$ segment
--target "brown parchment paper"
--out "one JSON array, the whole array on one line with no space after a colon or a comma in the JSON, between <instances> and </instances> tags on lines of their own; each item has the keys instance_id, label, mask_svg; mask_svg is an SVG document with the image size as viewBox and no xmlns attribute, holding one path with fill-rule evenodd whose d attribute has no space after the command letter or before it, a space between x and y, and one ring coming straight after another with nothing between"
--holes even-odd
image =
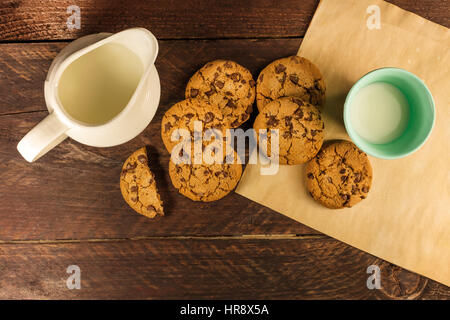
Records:
<instances>
[{"instance_id":1,"label":"brown parchment paper","mask_svg":"<svg viewBox=\"0 0 450 320\"><path fill-rule=\"evenodd\" d=\"M374 172L373 184L367 198L352 208L333 210L325 208L314 202L307 193L304 180L304 166L281 166L277 174L273 176L260 175L259 165L247 165L236 192L244 196L324 233L385 260L450 286L450 185L449 181L450 105L450 35L448 29L385 2L376 0L322 0L316 12L298 53L314 62L323 73L327 86L326 103L323 110L325 125L326 139L349 139L342 121L343 104L348 91L359 78L371 70L382 67L399 67L409 70L424 80L434 96L436 107L436 122L431 136L422 148L408 157L396 160L383 160L370 157ZM367 11L370 5L377 5L380 9L381 28L369 30L367 22L371 15Z\"/></svg>"}]
</instances>

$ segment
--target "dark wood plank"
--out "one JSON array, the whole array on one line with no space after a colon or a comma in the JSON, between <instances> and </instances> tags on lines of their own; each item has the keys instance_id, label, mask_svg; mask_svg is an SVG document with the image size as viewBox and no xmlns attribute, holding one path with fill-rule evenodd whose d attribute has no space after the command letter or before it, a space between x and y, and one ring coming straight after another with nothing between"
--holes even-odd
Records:
<instances>
[{"instance_id":1,"label":"dark wood plank","mask_svg":"<svg viewBox=\"0 0 450 320\"><path fill-rule=\"evenodd\" d=\"M255 77L264 66L273 60L280 57L295 54L300 46L301 38L294 39L249 39L241 40L237 39L223 40L193 40L159 41L160 49L156 64L161 80L162 87L161 108L180 100L184 94L184 89L189 78L195 71L208 61L221 58L232 59L250 69ZM0 104L0 114L7 114L33 111L46 110L43 89L47 71L54 57L66 46L67 42L61 43L30 43L0 44Z\"/></svg>"},{"instance_id":2,"label":"dark wood plank","mask_svg":"<svg viewBox=\"0 0 450 320\"><path fill-rule=\"evenodd\" d=\"M49 1L35 0L22 1L12 0L0 2L0 40L32 40L73 39L80 36L101 31L116 32L129 27L138 26L146 27L161 39L199 38L262 37L298 37L304 35L319 1L315 0L289 0L279 1L273 0L251 1L215 1L213 6L209 0L133 1L83 0L74 2L66 0ZM419 1L403 0L388 0L392 3L445 26L450 26L449 15L450 5L448 1L423 0ZM66 13L67 7L74 4L81 8L81 29L68 30L66 22L70 14Z\"/></svg>"},{"instance_id":3,"label":"dark wood plank","mask_svg":"<svg viewBox=\"0 0 450 320\"><path fill-rule=\"evenodd\" d=\"M175 193L165 172L168 159L159 137L159 122L163 111L181 97L189 75L209 59L222 57L231 58L249 67L255 75L270 60L296 52L301 39L251 41L162 41L157 66L164 84L160 111L153 122L142 135L127 144L115 148L99 149L86 147L68 140L40 162L30 165L21 160L15 149L17 140L46 114L42 90L46 71L52 59L66 43L52 43L0 45L0 147L0 167L4 173L0 190L0 271L0 298L299 298L395 298L450 299L449 288L389 264L339 242L320 235L306 227L236 195L232 195L214 204L195 204ZM82 11L82 30L69 32L65 26L67 1L3 1L0 5L0 41L13 41L70 39L98 31L115 32L134 25L146 26L162 39L199 38L302 37L317 5L318 0L246 3L223 2L214 7L203 1L135 2L124 5L109 1L77 1ZM149 145L153 169L159 179L169 215L153 222L133 213L121 199L116 182L121 163L131 151L144 144ZM395 0L390 2L449 27L449 2ZM383 272L383 290L369 291L365 286L367 266L373 263L381 265ZM66 268L71 263L82 267L83 287L82 291L70 291L65 288ZM92 239L85 242L45 243L45 239ZM235 235L280 234L284 239L266 235L250 240ZM189 239L189 235L220 236L215 238ZM313 234L309 237L296 238L295 234ZM21 239L35 239L20 244ZM119 242L108 238L125 238Z\"/></svg>"},{"instance_id":4,"label":"dark wood plank","mask_svg":"<svg viewBox=\"0 0 450 320\"><path fill-rule=\"evenodd\" d=\"M393 298L383 293L387 290L369 290L365 284L369 275L365 272L368 266L379 261L372 256L332 239L281 240L222 240L218 239L148 240L97 243L33 244L0 244L0 263L2 274L0 278L0 299L30 298L35 299L114 299L380 299ZM404 297L430 299L450 299L450 288L405 272L397 281L405 292ZM81 290L68 290L66 286L66 268L70 265L78 265L81 270ZM393 276L389 271L382 274L381 281ZM388 292L393 291L389 285Z\"/></svg>"},{"instance_id":5,"label":"dark wood plank","mask_svg":"<svg viewBox=\"0 0 450 320\"><path fill-rule=\"evenodd\" d=\"M268 234L308 234L317 232L236 194L232 194L219 201L211 203L196 203L180 195L172 186L167 170L169 155L162 144L159 133L159 122L152 123L143 134L126 144L117 147L101 149L83 146L71 140L65 141L37 162L30 164L23 160L17 152L15 146L21 136L43 117L44 113L29 113L12 116L0 116L0 167L3 173L0 189L1 204L0 213L0 240L23 239L77 239L100 238L129 238L138 236ZM165 206L166 216L153 221L137 214L129 208L122 198L118 183L122 162L131 152L144 144L149 146L150 165L157 178L158 184Z\"/></svg>"},{"instance_id":6,"label":"dark wood plank","mask_svg":"<svg viewBox=\"0 0 450 320\"><path fill-rule=\"evenodd\" d=\"M162 84L162 97L160 107L154 120L142 134L126 144L111 148L91 148L68 139L34 164L30 164L21 158L16 149L16 145L23 135L46 116L43 98L43 84L46 70L52 58L64 45L60 43L10 44L1 44L0 63L3 71L0 86L1 105L0 128L0 168L4 172L0 186L0 202L1 240L24 239L58 239L127 238L141 236L196 235L277 234L309 234L317 232L235 194L213 203L195 203L177 193L171 184L167 171L169 156L162 143L160 136L160 121L164 112L170 105L183 98L184 88L190 75L208 60L218 58L232 58L246 66L255 74L270 61L278 57L295 53L301 39L285 39L281 40L161 41L161 53L157 62ZM163 199L166 204L166 217L153 221L136 214L126 205L121 196L118 183L121 165L130 153L142 145L150 145L151 166L157 177Z\"/></svg>"},{"instance_id":7,"label":"dark wood plank","mask_svg":"<svg viewBox=\"0 0 450 320\"><path fill-rule=\"evenodd\" d=\"M319 1L313 0L304 1L292 0L279 2L274 0L250 1L233 0L229 1L214 1L214 6L209 0L133 1L116 1L102 0L98 1L86 0L77 1L61 0L54 1L30 0L28 1L3 1L0 7L0 40L27 40L72 39L84 35L101 31L115 32L134 26L146 27L154 33L156 37L166 39L176 39L183 38L196 39L200 38L259 37L281 37L298 36L303 34ZM67 7L74 4L79 5L81 12L81 29L68 30L66 22L70 14L66 13Z\"/></svg>"}]
</instances>

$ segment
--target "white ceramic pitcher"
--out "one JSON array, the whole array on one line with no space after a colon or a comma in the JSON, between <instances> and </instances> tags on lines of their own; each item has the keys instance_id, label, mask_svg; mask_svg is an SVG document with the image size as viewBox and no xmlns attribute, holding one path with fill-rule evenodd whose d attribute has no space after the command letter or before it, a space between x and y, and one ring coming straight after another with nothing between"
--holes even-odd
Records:
<instances>
[{"instance_id":1,"label":"white ceramic pitcher","mask_svg":"<svg viewBox=\"0 0 450 320\"><path fill-rule=\"evenodd\" d=\"M78 39L66 46L55 58L48 72L44 88L46 105L50 114L24 136L17 146L19 152L29 162L35 161L68 137L87 145L99 147L105 147L117 145L128 141L132 139L145 129L155 115L160 100L160 83L158 74L154 64L158 51L158 42L151 32L143 28L133 28L115 34L103 33L89 35ZM88 125L74 119L65 111L58 97L58 83L64 70L73 62L83 55L107 43L112 42L120 44L137 54L143 65L143 74L128 104L113 118L104 124L98 125Z\"/></svg>"}]
</instances>

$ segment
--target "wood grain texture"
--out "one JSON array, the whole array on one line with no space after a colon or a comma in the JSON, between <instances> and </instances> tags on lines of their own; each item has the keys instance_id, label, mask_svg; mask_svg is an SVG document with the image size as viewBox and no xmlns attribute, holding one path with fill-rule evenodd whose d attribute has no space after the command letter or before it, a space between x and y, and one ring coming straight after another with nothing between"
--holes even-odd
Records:
<instances>
[{"instance_id":1,"label":"wood grain texture","mask_svg":"<svg viewBox=\"0 0 450 320\"><path fill-rule=\"evenodd\" d=\"M65 40L100 31L113 32L135 26L148 27L160 39L253 38L285 38L281 39L176 40L160 41L160 53L156 64L163 84L160 108L154 120L142 134L122 146L101 149L84 146L68 139L36 163L27 164L14 149L20 138L47 114L43 94L43 84L50 62L67 42L0 44L0 203L0 298L69 299L123 298L128 299L222 298L227 299L293 299L297 298L340 299L450 299L450 288L397 267L328 237L235 194L229 196L218 202L205 204L194 203L178 194L172 187L167 173L168 155L163 146L159 134L161 116L168 107L181 99L189 76L206 62L216 58L230 58L246 66L256 75L270 61L296 52L319 0L260 1L256 2L220 1L211 6L209 1L137 1L129 2L76 0L82 11L82 30L68 31L66 25L68 1L14 0L0 2L0 41ZM121 198L118 182L121 164L130 153L142 145L149 145L150 165L155 173L166 205L167 216L153 221L134 213ZM440 24L449 26L449 1L392 0L391 2ZM78 264L82 271L82 290L68 290L65 285L67 265ZM366 267L372 264L381 265L383 290L368 290Z\"/></svg>"},{"instance_id":2,"label":"wood grain texture","mask_svg":"<svg viewBox=\"0 0 450 320\"><path fill-rule=\"evenodd\" d=\"M191 75L208 61L221 58L231 59L247 67L256 77L261 69L271 61L280 57L295 54L301 43L300 37L292 39L239 39L217 40L189 40L159 41L159 52L156 63L162 85L161 102L160 108L164 110L167 105L177 102L184 96L184 89ZM24 43L0 44L0 98L0 115L5 114L47 110L45 106L43 87L47 72L54 57L66 46L68 42L56 43Z\"/></svg>"},{"instance_id":3,"label":"wood grain texture","mask_svg":"<svg viewBox=\"0 0 450 320\"><path fill-rule=\"evenodd\" d=\"M213 6L209 0L132 1L86 0L75 1L63 0L50 1L38 0L7 0L0 3L0 40L9 41L72 39L84 35L101 31L116 32L129 27L138 26L149 28L159 39L173 39L224 38L237 37L246 38L269 37L298 37L304 35L319 1L315 0L285 0L281 1L271 0L249 1L215 1ZM390 0L390 2L445 26L450 26L449 15L450 5L449 1L421 0ZM68 30L66 22L70 15L66 11L68 6L77 4L81 10L81 29Z\"/></svg>"},{"instance_id":4,"label":"wood grain texture","mask_svg":"<svg viewBox=\"0 0 450 320\"><path fill-rule=\"evenodd\" d=\"M25 0L27 1L3 1L0 10L0 40L29 40L72 39L87 34L94 33L99 31L116 32L132 26L139 26L149 28L159 39L202 38L255 37L299 36L304 33L307 26L317 5L318 1L277 1L273 0L251 1L215 1L213 6L209 0L129 1L90 0L72 1L67 0L61 1ZM67 18L71 15L66 12L68 6L77 4L81 10L81 29L69 31L66 24ZM296 12L291 11L295 8Z\"/></svg>"},{"instance_id":5,"label":"wood grain texture","mask_svg":"<svg viewBox=\"0 0 450 320\"><path fill-rule=\"evenodd\" d=\"M30 244L0 245L0 267L2 274L0 281L0 299L30 298L35 299L179 299L373 299L387 298L381 290L369 290L366 285L367 275L366 270L376 259L372 256L332 239L277 240L236 240L232 241L196 239L174 240L146 240L98 243ZM450 293L430 281L414 298L419 299L442 299L450 297ZM66 286L66 267L75 264L81 268L81 290L68 290ZM411 291L416 290L415 280L401 280L403 286Z\"/></svg>"},{"instance_id":6,"label":"wood grain texture","mask_svg":"<svg viewBox=\"0 0 450 320\"><path fill-rule=\"evenodd\" d=\"M160 123L163 113L174 103L183 99L184 89L190 75L209 60L217 58L231 58L248 67L256 75L269 62L281 56L294 54L300 43L300 39L284 39L278 40L162 41L157 64L163 86L160 107L153 121L140 136L125 144L110 148L91 148L68 139L35 163L28 164L16 150L16 144L29 130L48 114L44 105L43 87L46 71L52 59L65 43L0 44L0 63L1 69L0 96L6 98L0 100L0 154L0 167L4 173L1 178L0 191L1 202L0 213L0 240L123 238L146 236L190 235L289 234L313 234L317 232L235 194L213 203L196 203L178 194L171 184L167 169L169 157L160 137ZM150 166L155 173L165 206L166 216L153 221L139 215L129 208L121 197L118 181L122 163L130 153L143 145L149 146Z\"/></svg>"}]
</instances>

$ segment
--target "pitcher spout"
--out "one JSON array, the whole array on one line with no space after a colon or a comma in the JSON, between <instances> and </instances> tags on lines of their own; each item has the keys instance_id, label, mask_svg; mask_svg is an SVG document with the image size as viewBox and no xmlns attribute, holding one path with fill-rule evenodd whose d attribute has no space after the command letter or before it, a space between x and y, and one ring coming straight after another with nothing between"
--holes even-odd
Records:
<instances>
[{"instance_id":1,"label":"pitcher spout","mask_svg":"<svg viewBox=\"0 0 450 320\"><path fill-rule=\"evenodd\" d=\"M143 64L144 70L144 75L154 63L158 54L158 43L156 38L151 32L144 28L132 28L120 32L113 35L106 39L105 40L122 44L124 46L135 53L141 60Z\"/></svg>"}]
</instances>

